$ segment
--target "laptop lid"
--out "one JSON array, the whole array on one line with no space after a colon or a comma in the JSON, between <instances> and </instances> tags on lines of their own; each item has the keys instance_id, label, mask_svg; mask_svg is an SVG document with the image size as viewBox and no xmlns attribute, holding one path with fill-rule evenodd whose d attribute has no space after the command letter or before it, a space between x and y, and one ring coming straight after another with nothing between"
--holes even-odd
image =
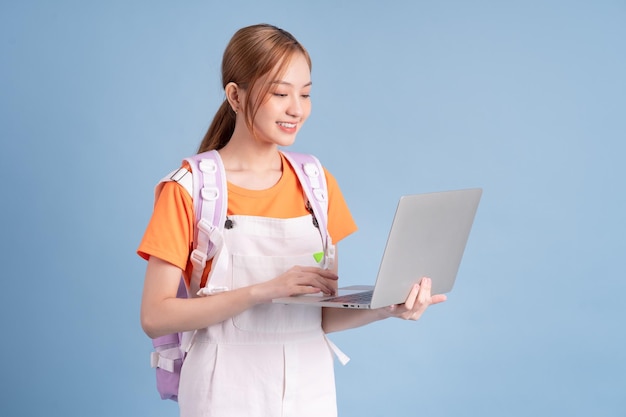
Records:
<instances>
[{"instance_id":1,"label":"laptop lid","mask_svg":"<svg viewBox=\"0 0 626 417\"><path fill-rule=\"evenodd\" d=\"M453 288L472 225L482 193L482 188L468 189L402 196L398 204L379 269L371 304L371 308L403 303L413 285L425 276L432 279L432 294L440 294L450 292Z\"/></svg>"}]
</instances>

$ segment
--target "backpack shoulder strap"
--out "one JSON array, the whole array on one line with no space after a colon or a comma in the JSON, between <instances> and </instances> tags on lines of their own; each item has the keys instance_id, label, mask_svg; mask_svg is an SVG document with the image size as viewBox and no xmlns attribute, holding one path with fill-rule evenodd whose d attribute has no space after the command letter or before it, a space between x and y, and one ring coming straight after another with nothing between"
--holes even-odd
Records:
<instances>
[{"instance_id":1,"label":"backpack shoulder strap","mask_svg":"<svg viewBox=\"0 0 626 417\"><path fill-rule=\"evenodd\" d=\"M309 203L312 213L317 222L321 234L324 247L324 258L322 264L323 268L330 269L334 267L335 255L335 249L328 231L328 189L326 179L323 168L319 160L314 155L287 151L281 151L294 169L302 186Z\"/></svg>"},{"instance_id":2,"label":"backpack shoulder strap","mask_svg":"<svg viewBox=\"0 0 626 417\"><path fill-rule=\"evenodd\" d=\"M226 216L226 179L225 172L221 158L217 151L213 150L189 157L184 160L190 164L193 189L191 195L194 202L194 209L197 223L203 218L215 226L222 226Z\"/></svg>"},{"instance_id":3,"label":"backpack shoulder strap","mask_svg":"<svg viewBox=\"0 0 626 417\"><path fill-rule=\"evenodd\" d=\"M173 181L177 182L189 193L193 202L195 217L195 224L193 242L193 249L190 255L190 260L193 266L189 294L195 294L199 291L202 274L206 266L207 260L213 258L223 243L221 232L226 218L227 206L227 191L226 178L223 164L218 152L214 150L195 155L184 159L190 165L190 170L184 167L173 171L161 180L155 189L155 202L158 197L165 182Z\"/></svg>"},{"instance_id":4,"label":"backpack shoulder strap","mask_svg":"<svg viewBox=\"0 0 626 417\"><path fill-rule=\"evenodd\" d=\"M213 150L201 153L185 159L189 164L191 168L193 191L191 195L194 203L195 220L197 226L194 230L194 248L190 255L190 260L193 266L193 270L191 278L190 293L195 295L200 289L200 283L207 260L212 259L223 245L223 238L221 234L226 218L227 208L227 188L225 172L222 161L217 151Z\"/></svg>"}]
</instances>

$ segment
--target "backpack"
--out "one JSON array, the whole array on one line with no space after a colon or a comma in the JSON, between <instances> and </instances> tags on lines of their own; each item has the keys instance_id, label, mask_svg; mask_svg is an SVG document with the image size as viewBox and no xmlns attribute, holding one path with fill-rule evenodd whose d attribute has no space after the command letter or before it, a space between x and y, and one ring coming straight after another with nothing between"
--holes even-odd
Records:
<instances>
[{"instance_id":1,"label":"backpack","mask_svg":"<svg viewBox=\"0 0 626 417\"><path fill-rule=\"evenodd\" d=\"M227 191L225 170L218 152L214 150L199 154L185 159L191 167L191 172L184 168L177 169L161 180L155 190L155 202L165 182L176 181L185 188L193 200L196 224L194 231L194 249L190 255L190 260L193 265L190 288L187 288L182 276L176 297L185 298L202 294L206 295L223 290L209 285L212 275L226 272L228 265L228 258L220 256L223 245L222 229L232 227L226 218L227 202ZM335 250L327 230L328 196L326 180L322 166L317 158L308 154L281 151L294 169L307 198L307 208L312 215L314 224L320 231L325 252L314 255L316 260L323 268L332 268L334 263ZM181 368L187 352L190 347L194 331L161 336L152 340L154 350L151 354L151 366L156 369L157 389L162 399L177 401ZM200 288L200 282L206 263L209 259L213 259L205 288Z\"/></svg>"}]
</instances>

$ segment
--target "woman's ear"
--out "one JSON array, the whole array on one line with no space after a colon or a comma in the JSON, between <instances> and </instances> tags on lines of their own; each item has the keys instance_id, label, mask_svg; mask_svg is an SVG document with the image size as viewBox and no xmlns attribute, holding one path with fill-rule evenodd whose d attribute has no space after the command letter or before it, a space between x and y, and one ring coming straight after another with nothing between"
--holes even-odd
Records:
<instances>
[{"instance_id":1,"label":"woman's ear","mask_svg":"<svg viewBox=\"0 0 626 417\"><path fill-rule=\"evenodd\" d=\"M241 95L242 91L237 84L233 82L229 82L225 88L225 94L228 101L234 113L238 113L242 106L242 100L241 102L242 97Z\"/></svg>"}]
</instances>

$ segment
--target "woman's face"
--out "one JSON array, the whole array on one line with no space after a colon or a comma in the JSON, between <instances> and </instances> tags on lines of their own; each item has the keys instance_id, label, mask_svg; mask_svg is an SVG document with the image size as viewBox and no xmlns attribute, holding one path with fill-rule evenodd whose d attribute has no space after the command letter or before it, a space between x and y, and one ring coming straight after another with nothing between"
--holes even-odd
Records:
<instances>
[{"instance_id":1,"label":"woman's face","mask_svg":"<svg viewBox=\"0 0 626 417\"><path fill-rule=\"evenodd\" d=\"M253 122L253 129L256 140L281 146L288 146L294 143L297 134L311 112L311 104L310 97L311 83L310 68L304 56L299 53L293 56L283 75L278 79L261 78L257 86L261 89L269 83L268 95L259 107Z\"/></svg>"}]
</instances>

